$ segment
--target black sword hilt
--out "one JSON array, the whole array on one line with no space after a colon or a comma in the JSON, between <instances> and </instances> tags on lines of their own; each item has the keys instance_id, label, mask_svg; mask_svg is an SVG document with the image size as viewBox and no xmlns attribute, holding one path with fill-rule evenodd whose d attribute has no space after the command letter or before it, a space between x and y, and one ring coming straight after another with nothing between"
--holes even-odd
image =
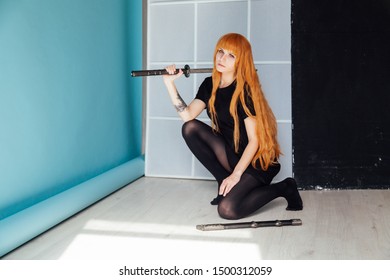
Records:
<instances>
[{"instance_id":1,"label":"black sword hilt","mask_svg":"<svg viewBox=\"0 0 390 280\"><path fill-rule=\"evenodd\" d=\"M148 76L167 75L169 74L166 69L158 69L156 70L146 70L132 71L131 74L132 77ZM185 65L184 68L180 69L182 70L184 75L188 78L190 76L191 70L189 65ZM173 73L175 74L179 73L179 69L175 69L177 70Z\"/></svg>"}]
</instances>

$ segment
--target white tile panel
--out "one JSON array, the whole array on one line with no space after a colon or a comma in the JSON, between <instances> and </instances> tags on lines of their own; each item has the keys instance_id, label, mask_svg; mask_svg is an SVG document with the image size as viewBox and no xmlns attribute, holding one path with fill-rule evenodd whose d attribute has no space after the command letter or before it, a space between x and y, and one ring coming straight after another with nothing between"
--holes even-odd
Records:
<instances>
[{"instance_id":1,"label":"white tile panel","mask_svg":"<svg viewBox=\"0 0 390 280\"><path fill-rule=\"evenodd\" d=\"M175 177L192 177L192 155L185 143L181 135L181 127L183 123L181 120L163 119L149 119L148 123L147 136L148 145L146 152L146 160L148 163L146 166L145 175L148 176Z\"/></svg>"},{"instance_id":2,"label":"white tile panel","mask_svg":"<svg viewBox=\"0 0 390 280\"><path fill-rule=\"evenodd\" d=\"M255 60L268 61L290 61L291 59L291 11L291 0L263 0L261 1L252 1L251 4L250 27L250 37L252 45L252 49Z\"/></svg>"},{"instance_id":3,"label":"white tile panel","mask_svg":"<svg viewBox=\"0 0 390 280\"><path fill-rule=\"evenodd\" d=\"M291 123L287 122L279 122L278 125L278 140L282 150L283 155L280 157L279 161L281 165L281 169L278 175L274 178L274 182L277 182L282 180L286 178L287 177L292 177L292 142L291 140L292 138Z\"/></svg>"},{"instance_id":4,"label":"white tile panel","mask_svg":"<svg viewBox=\"0 0 390 280\"><path fill-rule=\"evenodd\" d=\"M148 59L153 62L164 61L184 61L193 60L194 50L194 5L179 4L177 5L150 5L148 19L149 26L148 43L149 48L148 55Z\"/></svg>"},{"instance_id":5,"label":"white tile panel","mask_svg":"<svg viewBox=\"0 0 390 280\"><path fill-rule=\"evenodd\" d=\"M233 2L217 2L199 4L198 8L197 49L198 50L197 59L201 61L212 61L214 48L218 39L224 34L233 32L242 34L247 37L247 25L248 5L247 1Z\"/></svg>"},{"instance_id":6,"label":"white tile panel","mask_svg":"<svg viewBox=\"0 0 390 280\"><path fill-rule=\"evenodd\" d=\"M257 65L258 73L262 87L264 93L275 115L278 120L291 120L291 64L263 64L261 65Z\"/></svg>"}]
</instances>

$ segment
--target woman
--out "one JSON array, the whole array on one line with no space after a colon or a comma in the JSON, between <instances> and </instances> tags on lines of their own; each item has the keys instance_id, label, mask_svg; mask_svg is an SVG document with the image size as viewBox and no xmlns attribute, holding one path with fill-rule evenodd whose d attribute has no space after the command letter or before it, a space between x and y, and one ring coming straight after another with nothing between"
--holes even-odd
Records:
<instances>
[{"instance_id":1,"label":"woman","mask_svg":"<svg viewBox=\"0 0 390 280\"><path fill-rule=\"evenodd\" d=\"M277 197L284 197L288 203L287 210L303 210L302 202L294 178L288 178L278 183L270 185L271 181L280 170L278 159L281 153L277 138L277 126L275 118L263 94L255 67L250 44L245 37L239 34L229 33L219 39L214 52L214 65L212 75L203 81L194 100L187 106L177 91L174 81L184 73L180 69L177 75L175 65L171 65L166 68L169 74L162 76L173 104L184 123L182 130L183 136L189 148L201 163L208 169L218 182L218 196L210 203L218 206L218 213L222 218L231 219L239 219L247 216ZM196 119L205 108L211 120L211 127Z\"/></svg>"}]
</instances>

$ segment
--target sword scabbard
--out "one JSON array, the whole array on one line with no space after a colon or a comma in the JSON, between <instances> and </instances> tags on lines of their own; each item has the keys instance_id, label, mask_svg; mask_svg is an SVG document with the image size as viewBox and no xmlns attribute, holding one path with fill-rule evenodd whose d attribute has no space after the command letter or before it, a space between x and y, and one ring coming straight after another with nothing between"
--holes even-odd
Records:
<instances>
[{"instance_id":1,"label":"sword scabbard","mask_svg":"<svg viewBox=\"0 0 390 280\"><path fill-rule=\"evenodd\" d=\"M302 221L299 219L292 219L288 220L283 220L261 221L256 221L248 222L236 223L214 224L209 224L197 225L196 227L198 230L205 231L223 230L228 229L252 228L267 227L272 227L291 226L295 226L302 225Z\"/></svg>"}]
</instances>

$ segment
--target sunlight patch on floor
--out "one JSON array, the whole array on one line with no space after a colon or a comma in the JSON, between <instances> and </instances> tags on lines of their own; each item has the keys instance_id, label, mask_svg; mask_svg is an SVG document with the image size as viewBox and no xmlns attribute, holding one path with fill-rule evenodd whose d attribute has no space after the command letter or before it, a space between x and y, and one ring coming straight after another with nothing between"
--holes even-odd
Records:
<instances>
[{"instance_id":1,"label":"sunlight patch on floor","mask_svg":"<svg viewBox=\"0 0 390 280\"><path fill-rule=\"evenodd\" d=\"M226 252L225 259L231 259L233 254L242 255L249 259L261 259L258 244L253 243L252 234L248 231L236 231L232 230L224 231L203 232L196 229L195 226L183 226L162 224L118 222L99 220L91 220L85 225L84 230L73 239L59 259L132 259L136 260L149 259L174 259L181 258L199 260L221 258L221 252Z\"/></svg>"}]
</instances>

